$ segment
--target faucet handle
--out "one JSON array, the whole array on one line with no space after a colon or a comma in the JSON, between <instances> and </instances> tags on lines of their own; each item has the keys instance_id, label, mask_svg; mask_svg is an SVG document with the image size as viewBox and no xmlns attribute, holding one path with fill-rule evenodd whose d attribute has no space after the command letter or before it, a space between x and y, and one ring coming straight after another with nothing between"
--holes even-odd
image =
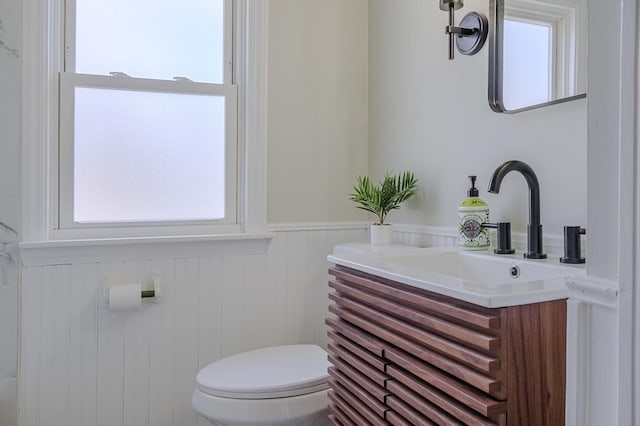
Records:
<instances>
[{"instance_id":1,"label":"faucet handle","mask_svg":"<svg viewBox=\"0 0 640 426\"><path fill-rule=\"evenodd\" d=\"M580 264L587 262L585 258L581 256L581 242L580 235L585 235L587 230L578 226L564 226L564 257L559 258L561 263Z\"/></svg>"},{"instance_id":2,"label":"faucet handle","mask_svg":"<svg viewBox=\"0 0 640 426\"><path fill-rule=\"evenodd\" d=\"M516 252L511 246L511 239L510 222L499 222L497 223L482 223L481 226L485 228L492 228L497 230L498 247L494 249L494 253L499 254L512 254Z\"/></svg>"}]
</instances>

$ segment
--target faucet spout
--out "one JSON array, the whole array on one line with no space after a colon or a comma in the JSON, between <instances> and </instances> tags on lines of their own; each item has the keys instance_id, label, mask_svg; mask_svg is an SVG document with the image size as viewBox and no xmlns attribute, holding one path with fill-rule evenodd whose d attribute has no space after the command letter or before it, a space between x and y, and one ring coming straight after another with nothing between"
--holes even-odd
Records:
<instances>
[{"instance_id":1,"label":"faucet spout","mask_svg":"<svg viewBox=\"0 0 640 426\"><path fill-rule=\"evenodd\" d=\"M538 259L543 259L547 257L543 249L542 227L540 217L540 189L538 180L536 175L532 168L524 162L515 160L511 160L502 164L496 169L491 177L489 185L488 192L498 194L502 181L507 174L512 171L516 171L523 175L528 185L529 199L529 223L527 229L527 251L523 256L527 258Z\"/></svg>"}]
</instances>

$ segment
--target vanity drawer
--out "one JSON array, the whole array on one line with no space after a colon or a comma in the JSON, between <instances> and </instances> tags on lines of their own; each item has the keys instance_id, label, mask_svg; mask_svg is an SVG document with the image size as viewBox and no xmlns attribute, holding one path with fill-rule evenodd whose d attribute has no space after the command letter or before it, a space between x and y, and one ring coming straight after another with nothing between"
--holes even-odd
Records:
<instances>
[{"instance_id":1,"label":"vanity drawer","mask_svg":"<svg viewBox=\"0 0 640 426\"><path fill-rule=\"evenodd\" d=\"M338 419L335 413L332 409L332 405L330 403L329 405L329 409L331 414L328 415L328 420L330 425L336 426L340 426L341 424Z\"/></svg>"},{"instance_id":2,"label":"vanity drawer","mask_svg":"<svg viewBox=\"0 0 640 426\"><path fill-rule=\"evenodd\" d=\"M425 290L415 288L389 280L340 266L336 266L329 269L329 274L334 276L338 282L347 282L354 287L367 292L378 295L387 300L393 301L405 306L409 307L444 318L455 323L465 324L467 327L490 331L491 330L499 331L503 323L500 309L482 307L453 299Z\"/></svg>"},{"instance_id":3,"label":"vanity drawer","mask_svg":"<svg viewBox=\"0 0 640 426\"><path fill-rule=\"evenodd\" d=\"M390 410L387 414L387 419L392 425L397 426L416 426L403 418L397 413Z\"/></svg>"},{"instance_id":4,"label":"vanity drawer","mask_svg":"<svg viewBox=\"0 0 640 426\"><path fill-rule=\"evenodd\" d=\"M347 338L351 341L366 349L371 353L379 357L382 357L384 352L384 348L388 347L388 344L360 328L352 326L351 324L338 318L328 318L324 321L333 331Z\"/></svg>"},{"instance_id":5,"label":"vanity drawer","mask_svg":"<svg viewBox=\"0 0 640 426\"><path fill-rule=\"evenodd\" d=\"M378 356L370 352L365 348L362 347L339 333L334 332L330 330L328 333L328 337L336 344L353 354L357 356L373 367L381 371L385 371L385 365L389 363L383 359L382 356Z\"/></svg>"},{"instance_id":6,"label":"vanity drawer","mask_svg":"<svg viewBox=\"0 0 640 426\"><path fill-rule=\"evenodd\" d=\"M498 401L475 389L458 381L453 380L450 376L441 373L434 369L422 371L422 377L418 377L397 366L390 366L387 371L393 379L387 382L388 391L406 393L406 390L411 390L413 394L427 400L466 424L485 425L503 424L507 408L506 402Z\"/></svg>"},{"instance_id":7,"label":"vanity drawer","mask_svg":"<svg viewBox=\"0 0 640 426\"><path fill-rule=\"evenodd\" d=\"M384 403L380 401L377 397L371 394L366 390L360 384L353 381L348 377L339 373L334 369L332 374L330 376L329 382L332 387L337 389L341 386L348 390L351 394L374 413L381 418L384 418L385 413L388 409Z\"/></svg>"},{"instance_id":8,"label":"vanity drawer","mask_svg":"<svg viewBox=\"0 0 640 426\"><path fill-rule=\"evenodd\" d=\"M367 377L372 381L379 386L384 387L384 384L389 377L383 370L379 370L366 363L365 361L340 347L331 343L327 346L330 352L328 358L331 363L342 370L349 371L354 370Z\"/></svg>"},{"instance_id":9,"label":"vanity drawer","mask_svg":"<svg viewBox=\"0 0 640 426\"><path fill-rule=\"evenodd\" d=\"M338 306L348 310L366 319L373 324L386 329L391 333L398 335L415 342L429 347L470 366L490 374L498 372L501 363L497 358L500 354L500 338L487 339L487 343L491 341L494 349L479 350L473 343L464 343L460 340L450 338L450 336L435 333L428 329L407 322L404 318L395 316L383 311L376 305L366 305L344 293L332 293L330 297ZM474 342L486 338L486 336L471 332L475 337ZM367 330L374 334L373 330Z\"/></svg>"},{"instance_id":10,"label":"vanity drawer","mask_svg":"<svg viewBox=\"0 0 640 426\"><path fill-rule=\"evenodd\" d=\"M329 382L332 390L329 394L330 398L338 407L342 411L359 425L365 425L370 424L376 426L385 426L390 424L384 419L384 411L381 416L377 407L369 405L373 400L368 400L364 401L351 391L359 392L358 388L348 388L342 384L330 378Z\"/></svg>"},{"instance_id":11,"label":"vanity drawer","mask_svg":"<svg viewBox=\"0 0 640 426\"><path fill-rule=\"evenodd\" d=\"M336 304L329 307L332 313L360 328L391 344L389 347L397 347L457 377L461 375L471 384L491 393L497 397L503 397L504 391L501 380L503 373L501 369L503 364L498 354L486 354L456 342L450 341L432 333L421 330L398 319L379 312L373 308L361 304L338 294L333 294L329 296Z\"/></svg>"},{"instance_id":12,"label":"vanity drawer","mask_svg":"<svg viewBox=\"0 0 640 426\"><path fill-rule=\"evenodd\" d=\"M340 364L339 369L335 367L329 367L329 375L339 380L344 377L347 378L356 383L362 388L368 392L380 402L384 404L385 398L391 393L385 389L384 385L377 384L372 380L355 369L350 367L346 364Z\"/></svg>"},{"instance_id":13,"label":"vanity drawer","mask_svg":"<svg viewBox=\"0 0 640 426\"><path fill-rule=\"evenodd\" d=\"M386 358L396 365L416 376L424 379L434 377L436 374L442 377L450 377L449 381L469 385L478 390L488 394L499 400L505 399L504 394L506 393L504 384L500 380L479 374L475 371L462 368L455 369L455 367L450 368L451 371L442 370L433 364L416 357L402 350L396 349L389 349L386 353Z\"/></svg>"},{"instance_id":14,"label":"vanity drawer","mask_svg":"<svg viewBox=\"0 0 640 426\"><path fill-rule=\"evenodd\" d=\"M330 415L332 415L338 420L340 424L347 425L364 425L369 423L357 410L344 400L340 391L332 390L328 393L329 401L329 409Z\"/></svg>"},{"instance_id":15,"label":"vanity drawer","mask_svg":"<svg viewBox=\"0 0 640 426\"><path fill-rule=\"evenodd\" d=\"M400 420L397 424L420 425L431 426L439 424L430 420L401 400L399 397L393 396L388 399L388 406L398 415Z\"/></svg>"},{"instance_id":16,"label":"vanity drawer","mask_svg":"<svg viewBox=\"0 0 640 426\"><path fill-rule=\"evenodd\" d=\"M440 317L431 313L418 310L404 305L398 302L387 300L383 296L361 290L346 282L330 281L329 286L342 296L366 306L373 307L377 310L423 330L428 331L453 341L462 342L468 345L487 352L495 352L500 350L500 336L495 333L491 334L475 327L470 327L466 324Z\"/></svg>"},{"instance_id":17,"label":"vanity drawer","mask_svg":"<svg viewBox=\"0 0 640 426\"><path fill-rule=\"evenodd\" d=\"M417 394L412 391L398 382L391 379L387 384L389 390L393 393L394 397L398 398L411 409L437 424L456 425L461 425L465 424L430 401L429 398Z\"/></svg>"}]
</instances>

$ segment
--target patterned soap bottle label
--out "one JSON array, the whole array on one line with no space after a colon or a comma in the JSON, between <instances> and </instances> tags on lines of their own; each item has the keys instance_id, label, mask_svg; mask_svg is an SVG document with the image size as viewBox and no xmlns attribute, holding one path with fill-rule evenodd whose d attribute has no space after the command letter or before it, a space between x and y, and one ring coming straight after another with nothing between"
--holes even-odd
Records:
<instances>
[{"instance_id":1,"label":"patterned soap bottle label","mask_svg":"<svg viewBox=\"0 0 640 426\"><path fill-rule=\"evenodd\" d=\"M490 244L489 232L487 228L483 228L480 224L489 222L489 214L488 209L482 212L461 214L459 220L459 246L466 249L475 249L479 250L488 248Z\"/></svg>"}]
</instances>

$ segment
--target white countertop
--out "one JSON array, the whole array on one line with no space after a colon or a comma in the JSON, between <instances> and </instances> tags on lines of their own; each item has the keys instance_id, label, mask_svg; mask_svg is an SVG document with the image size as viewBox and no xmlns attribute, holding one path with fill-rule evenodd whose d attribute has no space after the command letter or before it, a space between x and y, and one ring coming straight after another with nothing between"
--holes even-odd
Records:
<instances>
[{"instance_id":1,"label":"white countertop","mask_svg":"<svg viewBox=\"0 0 640 426\"><path fill-rule=\"evenodd\" d=\"M335 246L333 254L326 258L332 263L461 300L489 308L521 305L568 298L567 278L586 275L584 265L562 265L556 257L543 260L531 260L523 258L521 253L510 255L496 255L489 251L469 252L452 247L440 247L422 248L398 245L374 246L364 243L348 243ZM436 272L429 267L427 259L439 259L433 255L443 256L453 252L463 254L465 259L473 260L477 264L487 264L489 268L497 269L499 278L488 280L469 278L469 272L458 276ZM519 278L512 278L509 272L514 266L523 272ZM545 279L537 279L538 275Z\"/></svg>"}]
</instances>

